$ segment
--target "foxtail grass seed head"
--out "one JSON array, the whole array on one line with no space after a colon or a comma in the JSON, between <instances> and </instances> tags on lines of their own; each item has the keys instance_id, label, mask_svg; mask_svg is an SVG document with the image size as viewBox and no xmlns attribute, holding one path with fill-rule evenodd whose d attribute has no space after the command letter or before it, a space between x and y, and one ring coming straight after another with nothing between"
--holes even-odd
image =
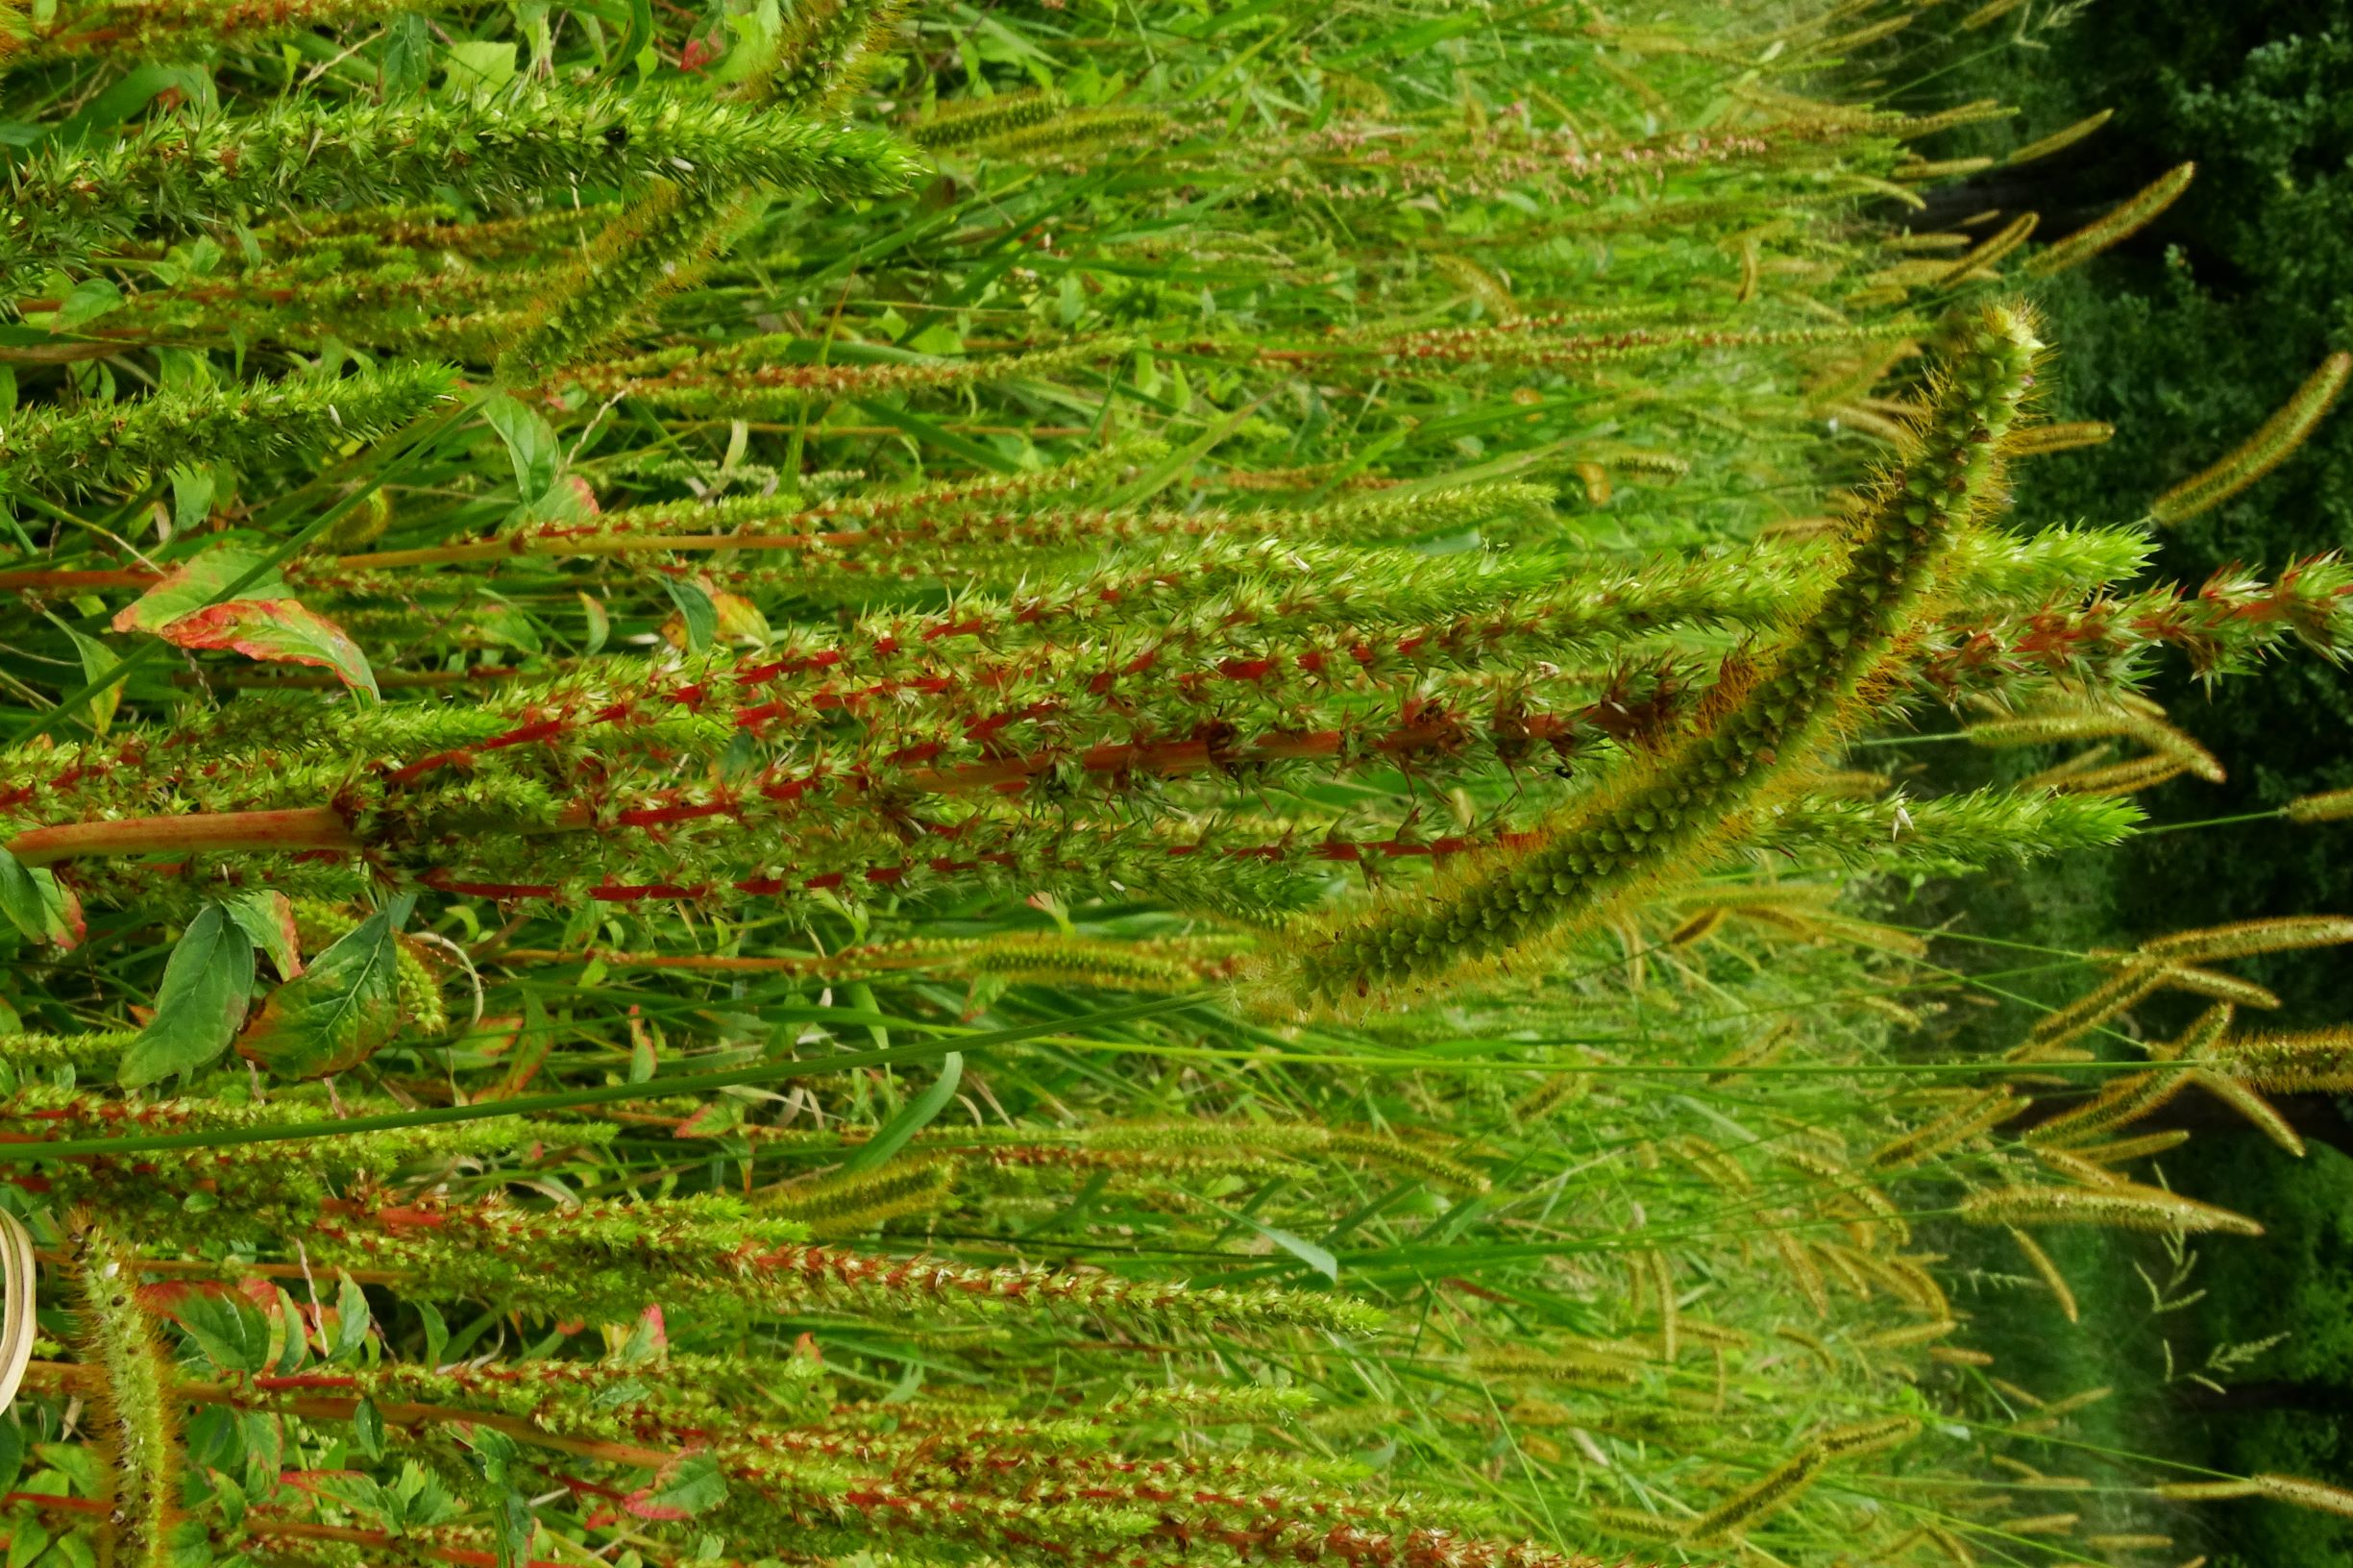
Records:
<instances>
[{"instance_id":1,"label":"foxtail grass seed head","mask_svg":"<svg viewBox=\"0 0 2353 1568\"><path fill-rule=\"evenodd\" d=\"M2301 823L2314 823L2353 820L2353 788L2303 796L2291 800L2283 809L2283 813L2290 821Z\"/></svg>"},{"instance_id":2,"label":"foxtail grass seed head","mask_svg":"<svg viewBox=\"0 0 2353 1568\"><path fill-rule=\"evenodd\" d=\"M2264 1227L2253 1219L2159 1188L2119 1182L2096 1189L2049 1187L2009 1187L1970 1194L1960 1205L1961 1217L1973 1223L2023 1227L2049 1225L2085 1225L2175 1234L2212 1232L2249 1236L2262 1236Z\"/></svg>"},{"instance_id":3,"label":"foxtail grass seed head","mask_svg":"<svg viewBox=\"0 0 2353 1568\"><path fill-rule=\"evenodd\" d=\"M1835 589L1793 642L1762 668L1730 674L1688 734L1656 761L1629 770L1625 780L1546 824L1530 849L1482 857L1430 888L1376 899L1362 914L1305 925L1266 978L1269 985L1302 1002L1367 996L1373 987L1417 982L1594 922L1635 889L1697 871L1785 758L1803 755L1840 723L1858 685L1930 576L1942 549L1985 502L1998 477L1995 451L2027 392L2042 345L2025 314L2009 306L1988 306L1956 321L1933 407L1922 422L1903 465L1884 480L1871 516L1860 525Z\"/></svg>"},{"instance_id":4,"label":"foxtail grass seed head","mask_svg":"<svg viewBox=\"0 0 2353 1568\"><path fill-rule=\"evenodd\" d=\"M2103 109L2050 135L2023 144L2006 155L2002 160L2004 166L2014 166L2064 151L2099 131L2115 114L2114 109Z\"/></svg>"},{"instance_id":5,"label":"foxtail grass seed head","mask_svg":"<svg viewBox=\"0 0 2353 1568\"><path fill-rule=\"evenodd\" d=\"M2353 374L2353 353L2340 352L2329 355L2293 394L2248 440L2208 468L2166 491L2150 506L2150 516L2161 525L2175 525L2206 512L2250 487L2296 452L2326 415Z\"/></svg>"},{"instance_id":6,"label":"foxtail grass seed head","mask_svg":"<svg viewBox=\"0 0 2353 1568\"><path fill-rule=\"evenodd\" d=\"M2024 266L2031 277L2048 277L2078 265L2136 233L2169 208L2188 188L2196 171L2194 162L2174 167L2100 218L2033 255Z\"/></svg>"}]
</instances>

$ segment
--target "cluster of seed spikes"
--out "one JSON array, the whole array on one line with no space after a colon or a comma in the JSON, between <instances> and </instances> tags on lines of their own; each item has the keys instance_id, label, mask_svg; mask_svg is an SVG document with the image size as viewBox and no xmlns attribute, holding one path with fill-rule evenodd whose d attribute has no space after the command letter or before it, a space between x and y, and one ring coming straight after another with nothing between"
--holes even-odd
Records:
<instances>
[{"instance_id":1,"label":"cluster of seed spikes","mask_svg":"<svg viewBox=\"0 0 2353 1568\"><path fill-rule=\"evenodd\" d=\"M404 9L370 0L0 0L0 1264L1 1469L11 1564L574 1567L1585 1568L1605 1560L2077 1564L2149 1548L2193 1495L2344 1502L2294 1478L2100 1484L2037 1469L2097 1390L2035 1394L1998 1376L1947 1261L1957 1220L2014 1237L2028 1290L2078 1316L2050 1227L2245 1234L2257 1224L2123 1171L2172 1145L2165 1108L2193 1088L2300 1149L2283 1096L2353 1080L2343 1034L2249 1031L2270 993L2219 965L2353 935L2341 920L2277 920L2088 956L2095 985L1966 1076L1907 1075L1924 939L1869 914L1874 884L2097 848L2132 830L2137 790L2223 767L2133 688L2165 656L2217 676L2353 641L2353 572L2327 555L2183 589L2142 583L2149 526L2234 496L2291 453L2345 380L2335 359L2251 442L2134 522L2036 529L2009 514L2002 472L2105 437L2033 415L2049 356L2018 285L2112 245L2179 194L2186 168L2044 250L2030 213L1894 232L1878 205L1955 171L1937 139L2004 110L1852 104L1948 21L1928 0L1503 12L1438 4L938 8L921 1ZM1842 768L1843 745L1944 711L1986 746L2096 745L2019 787L1964 790ZM2138 1007L2187 993L2213 1009L2142 1064L2106 1050Z\"/></svg>"}]
</instances>

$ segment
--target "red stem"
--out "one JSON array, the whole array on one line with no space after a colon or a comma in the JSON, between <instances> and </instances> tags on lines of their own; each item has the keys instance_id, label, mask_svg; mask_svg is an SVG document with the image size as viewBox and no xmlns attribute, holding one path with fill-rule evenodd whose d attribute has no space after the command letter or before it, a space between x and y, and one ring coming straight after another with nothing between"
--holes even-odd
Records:
<instances>
[{"instance_id":1,"label":"red stem","mask_svg":"<svg viewBox=\"0 0 2353 1568\"><path fill-rule=\"evenodd\" d=\"M341 815L330 806L271 810L144 817L64 824L27 831L10 842L7 848L22 865L40 866L79 856L243 850L358 850L362 845Z\"/></svg>"}]
</instances>

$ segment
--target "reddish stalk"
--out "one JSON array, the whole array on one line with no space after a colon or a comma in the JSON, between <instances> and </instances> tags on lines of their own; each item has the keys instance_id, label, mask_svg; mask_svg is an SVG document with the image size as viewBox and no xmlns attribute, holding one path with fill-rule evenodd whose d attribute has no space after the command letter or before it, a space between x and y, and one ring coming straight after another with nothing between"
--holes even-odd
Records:
<instances>
[{"instance_id":1,"label":"reddish stalk","mask_svg":"<svg viewBox=\"0 0 2353 1568\"><path fill-rule=\"evenodd\" d=\"M330 806L272 810L147 817L65 824L30 830L9 842L8 850L22 864L36 867L86 855L294 850L355 851L363 847L341 815Z\"/></svg>"}]
</instances>

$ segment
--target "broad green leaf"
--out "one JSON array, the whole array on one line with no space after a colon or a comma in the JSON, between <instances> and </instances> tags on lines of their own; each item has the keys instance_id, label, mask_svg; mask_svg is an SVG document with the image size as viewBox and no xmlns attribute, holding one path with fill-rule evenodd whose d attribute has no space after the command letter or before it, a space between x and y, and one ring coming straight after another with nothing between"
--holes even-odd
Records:
<instances>
[{"instance_id":1,"label":"broad green leaf","mask_svg":"<svg viewBox=\"0 0 2353 1568\"><path fill-rule=\"evenodd\" d=\"M497 93L514 80L518 70L517 47L512 41L459 41L447 46L445 88L454 95L483 100Z\"/></svg>"},{"instance_id":2,"label":"broad green leaf","mask_svg":"<svg viewBox=\"0 0 2353 1568\"><path fill-rule=\"evenodd\" d=\"M877 1129L874 1135L845 1164L844 1170L853 1173L879 1168L900 1150L916 1134L937 1117L953 1099L961 1078L963 1060L961 1053L950 1051L942 1058L940 1072L934 1082Z\"/></svg>"},{"instance_id":3,"label":"broad green leaf","mask_svg":"<svg viewBox=\"0 0 2353 1568\"><path fill-rule=\"evenodd\" d=\"M208 605L216 596L267 558L262 553L233 546L218 546L177 565L137 600L117 614L111 624L116 631L145 631L160 633L165 626ZM248 597L265 598L286 592L282 580L274 570L243 590Z\"/></svg>"},{"instance_id":4,"label":"broad green leaf","mask_svg":"<svg viewBox=\"0 0 2353 1568\"><path fill-rule=\"evenodd\" d=\"M741 1098L723 1094L703 1103L679 1125L674 1136L683 1139L710 1139L723 1137L743 1124L748 1107Z\"/></svg>"},{"instance_id":5,"label":"broad green leaf","mask_svg":"<svg viewBox=\"0 0 2353 1568\"><path fill-rule=\"evenodd\" d=\"M492 1511L496 1533L497 1556L501 1568L518 1568L528 1561L536 1526L528 1499L511 1487L504 1492Z\"/></svg>"},{"instance_id":6,"label":"broad green leaf","mask_svg":"<svg viewBox=\"0 0 2353 1568\"><path fill-rule=\"evenodd\" d=\"M380 694L365 654L342 628L291 598L262 600L239 599L199 610L157 629L159 636L178 647L200 649L229 649L264 662L284 662L330 669L353 692L373 702Z\"/></svg>"},{"instance_id":7,"label":"broad green leaf","mask_svg":"<svg viewBox=\"0 0 2353 1568\"><path fill-rule=\"evenodd\" d=\"M551 426L544 417L508 394L496 393L483 400L482 408L485 418L506 446L520 494L527 503L546 493L554 482L561 465L561 449ZM498 48L505 51L511 65L512 44L498 44Z\"/></svg>"},{"instance_id":8,"label":"broad green leaf","mask_svg":"<svg viewBox=\"0 0 2353 1568\"><path fill-rule=\"evenodd\" d=\"M386 96L394 97L422 88L430 74L433 41L430 27L424 15L410 12L394 18L387 31L380 66Z\"/></svg>"},{"instance_id":9,"label":"broad green leaf","mask_svg":"<svg viewBox=\"0 0 2353 1568\"><path fill-rule=\"evenodd\" d=\"M673 577L663 577L663 585L678 610L681 625L684 647L689 653L700 654L709 649L719 627L719 611L711 596L699 585Z\"/></svg>"},{"instance_id":10,"label":"broad green leaf","mask_svg":"<svg viewBox=\"0 0 2353 1568\"><path fill-rule=\"evenodd\" d=\"M151 1020L124 1056L116 1075L123 1088L136 1088L212 1063L228 1046L246 1017L255 973L253 943L218 904L208 904L187 926L168 960Z\"/></svg>"},{"instance_id":11,"label":"broad green leaf","mask_svg":"<svg viewBox=\"0 0 2353 1568\"><path fill-rule=\"evenodd\" d=\"M333 1363L356 1359L364 1347L371 1324L370 1309L364 1292L348 1273L339 1273L336 1308L336 1333L327 1360Z\"/></svg>"},{"instance_id":12,"label":"broad green leaf","mask_svg":"<svg viewBox=\"0 0 2353 1568\"><path fill-rule=\"evenodd\" d=\"M111 311L123 304L121 291L110 281L101 278L88 278L78 282L62 301L57 314L56 325L61 331L76 329Z\"/></svg>"},{"instance_id":13,"label":"broad green leaf","mask_svg":"<svg viewBox=\"0 0 2353 1568\"><path fill-rule=\"evenodd\" d=\"M240 1045L240 1052L281 1078L314 1078L346 1069L363 1061L398 1033L400 1022L397 990L398 952L393 911L386 908L368 918L312 960L303 974L273 992Z\"/></svg>"},{"instance_id":14,"label":"broad green leaf","mask_svg":"<svg viewBox=\"0 0 2353 1568\"><path fill-rule=\"evenodd\" d=\"M208 1360L224 1371L256 1373L269 1363L270 1326L264 1315L239 1295L196 1290L183 1298L172 1314Z\"/></svg>"},{"instance_id":15,"label":"broad green leaf","mask_svg":"<svg viewBox=\"0 0 2353 1568\"><path fill-rule=\"evenodd\" d=\"M219 900L227 915L261 952L267 956L282 980L292 980L303 972L299 936L294 923L290 901L284 894L269 890L249 890L230 894Z\"/></svg>"}]
</instances>

